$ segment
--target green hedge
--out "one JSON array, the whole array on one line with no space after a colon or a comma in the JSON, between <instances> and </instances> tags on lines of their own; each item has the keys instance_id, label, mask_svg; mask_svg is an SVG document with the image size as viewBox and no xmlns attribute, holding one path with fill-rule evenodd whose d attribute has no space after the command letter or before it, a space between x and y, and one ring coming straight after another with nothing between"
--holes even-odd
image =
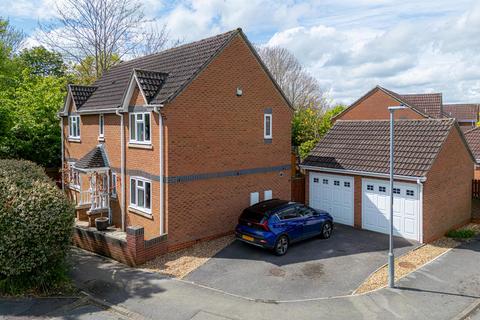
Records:
<instances>
[{"instance_id":1,"label":"green hedge","mask_svg":"<svg viewBox=\"0 0 480 320\"><path fill-rule=\"evenodd\" d=\"M70 247L74 220L74 208L64 195L45 174L42 168L29 161L17 160L0 160L0 291L9 294L16 294L28 291L42 292L47 293L67 279L66 256Z\"/></svg>"}]
</instances>

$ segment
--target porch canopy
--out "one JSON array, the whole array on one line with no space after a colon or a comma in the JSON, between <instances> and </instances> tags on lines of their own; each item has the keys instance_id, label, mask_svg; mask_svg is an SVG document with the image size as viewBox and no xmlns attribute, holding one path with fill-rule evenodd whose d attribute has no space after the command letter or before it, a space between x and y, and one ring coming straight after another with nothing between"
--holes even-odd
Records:
<instances>
[{"instance_id":1,"label":"porch canopy","mask_svg":"<svg viewBox=\"0 0 480 320\"><path fill-rule=\"evenodd\" d=\"M83 157L77 161L74 165L75 169L86 172L91 171L103 171L109 169L109 162L103 144L98 145L90 151Z\"/></svg>"}]
</instances>

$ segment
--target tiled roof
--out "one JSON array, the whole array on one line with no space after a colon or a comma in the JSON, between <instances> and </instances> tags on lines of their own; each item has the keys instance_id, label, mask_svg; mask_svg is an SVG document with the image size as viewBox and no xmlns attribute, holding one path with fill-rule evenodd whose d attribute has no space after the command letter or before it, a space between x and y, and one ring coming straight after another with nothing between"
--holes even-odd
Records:
<instances>
[{"instance_id":1,"label":"tiled roof","mask_svg":"<svg viewBox=\"0 0 480 320\"><path fill-rule=\"evenodd\" d=\"M143 92L149 104L153 98L154 98L161 89L165 82L168 76L167 73L152 71L137 69L135 69L135 73L138 80L139 85L140 85Z\"/></svg>"},{"instance_id":2,"label":"tiled roof","mask_svg":"<svg viewBox=\"0 0 480 320\"><path fill-rule=\"evenodd\" d=\"M304 165L325 168L351 170L385 174L389 173L389 120L344 121L338 120L333 127L320 141L303 162ZM398 175L420 177L426 175L440 150L443 143L451 129L455 124L455 119L423 119L421 120L399 120L395 122L395 164L394 173Z\"/></svg>"},{"instance_id":3,"label":"tiled roof","mask_svg":"<svg viewBox=\"0 0 480 320\"><path fill-rule=\"evenodd\" d=\"M464 133L465 138L469 146L472 153L475 158L477 163L480 163L480 127L477 127L472 129L465 132Z\"/></svg>"},{"instance_id":4,"label":"tiled roof","mask_svg":"<svg viewBox=\"0 0 480 320\"><path fill-rule=\"evenodd\" d=\"M411 94L399 94L397 93L382 87L379 87L383 90L396 98L396 99L406 103L408 105L421 112L422 113L434 118L443 118L442 105L442 93L433 93Z\"/></svg>"},{"instance_id":5,"label":"tiled roof","mask_svg":"<svg viewBox=\"0 0 480 320\"><path fill-rule=\"evenodd\" d=\"M83 157L75 163L75 167L79 169L85 169L104 168L109 166L108 159L105 152L103 145L99 145L94 148L90 151Z\"/></svg>"},{"instance_id":6,"label":"tiled roof","mask_svg":"<svg viewBox=\"0 0 480 320\"><path fill-rule=\"evenodd\" d=\"M480 105L478 104L443 104L443 111L447 116L455 118L459 121L464 120L473 121L478 122L478 116Z\"/></svg>"},{"instance_id":7,"label":"tiled roof","mask_svg":"<svg viewBox=\"0 0 480 320\"><path fill-rule=\"evenodd\" d=\"M84 110L92 110L118 107L121 103L129 82L133 69L147 70L151 72L163 73L167 73L168 75L161 89L151 102L153 104L161 104L168 101L178 94L189 81L193 79L212 58L236 35L242 32L238 29L231 31L195 42L183 45L154 54L124 62L114 66L109 70L99 79L93 84L98 87L82 108Z\"/></svg>"},{"instance_id":8,"label":"tiled roof","mask_svg":"<svg viewBox=\"0 0 480 320\"><path fill-rule=\"evenodd\" d=\"M95 86L88 86L74 85L70 84L69 87L75 103L76 108L80 108L93 93L98 88Z\"/></svg>"}]
</instances>

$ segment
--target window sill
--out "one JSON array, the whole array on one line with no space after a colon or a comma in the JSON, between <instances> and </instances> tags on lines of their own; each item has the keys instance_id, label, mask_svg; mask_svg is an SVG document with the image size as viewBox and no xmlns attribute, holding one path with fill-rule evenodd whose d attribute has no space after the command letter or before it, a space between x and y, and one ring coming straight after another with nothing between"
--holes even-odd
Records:
<instances>
[{"instance_id":1,"label":"window sill","mask_svg":"<svg viewBox=\"0 0 480 320\"><path fill-rule=\"evenodd\" d=\"M133 148L144 149L152 150L153 148L152 144L142 144L129 142L128 145L129 148Z\"/></svg>"},{"instance_id":2,"label":"window sill","mask_svg":"<svg viewBox=\"0 0 480 320\"><path fill-rule=\"evenodd\" d=\"M129 206L128 209L128 211L136 214L151 220L153 220L153 218L152 214L145 212L135 208Z\"/></svg>"},{"instance_id":3,"label":"window sill","mask_svg":"<svg viewBox=\"0 0 480 320\"><path fill-rule=\"evenodd\" d=\"M80 143L81 142L80 138L75 138L69 137L68 140L70 142Z\"/></svg>"},{"instance_id":4,"label":"window sill","mask_svg":"<svg viewBox=\"0 0 480 320\"><path fill-rule=\"evenodd\" d=\"M68 184L68 188L74 191L80 192L80 188L79 186L69 185Z\"/></svg>"}]
</instances>

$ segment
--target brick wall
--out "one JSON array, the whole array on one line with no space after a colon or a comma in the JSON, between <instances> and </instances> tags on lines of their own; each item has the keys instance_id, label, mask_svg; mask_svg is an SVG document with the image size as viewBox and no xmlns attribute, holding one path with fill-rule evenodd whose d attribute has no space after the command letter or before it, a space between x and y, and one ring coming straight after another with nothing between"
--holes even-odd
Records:
<instances>
[{"instance_id":1,"label":"brick wall","mask_svg":"<svg viewBox=\"0 0 480 320\"><path fill-rule=\"evenodd\" d=\"M86 250L94 252L98 254L106 256L131 266L138 266L155 257L167 252L167 243L165 237L159 237L149 240L144 240L144 229L140 226L131 226L127 228L125 240L113 238L102 232L99 232L93 229L86 229L78 227L74 227L73 243L77 246Z\"/></svg>"},{"instance_id":2,"label":"brick wall","mask_svg":"<svg viewBox=\"0 0 480 320\"><path fill-rule=\"evenodd\" d=\"M465 146L461 140L460 136L457 130L453 129L450 133L439 154L427 176L427 180L424 185L423 224L423 228L424 232L423 236L424 242L429 242L442 236L449 230L462 225L470 221L471 217L471 188L474 172L474 165Z\"/></svg>"},{"instance_id":3,"label":"brick wall","mask_svg":"<svg viewBox=\"0 0 480 320\"><path fill-rule=\"evenodd\" d=\"M389 106L395 106L399 105L399 102L391 97L381 90L377 89L369 95L365 97L356 104L351 107L347 111L334 120L384 120L389 119L390 115L388 109ZM395 112L395 119L421 119L425 117L408 108L403 110L399 110Z\"/></svg>"}]
</instances>

